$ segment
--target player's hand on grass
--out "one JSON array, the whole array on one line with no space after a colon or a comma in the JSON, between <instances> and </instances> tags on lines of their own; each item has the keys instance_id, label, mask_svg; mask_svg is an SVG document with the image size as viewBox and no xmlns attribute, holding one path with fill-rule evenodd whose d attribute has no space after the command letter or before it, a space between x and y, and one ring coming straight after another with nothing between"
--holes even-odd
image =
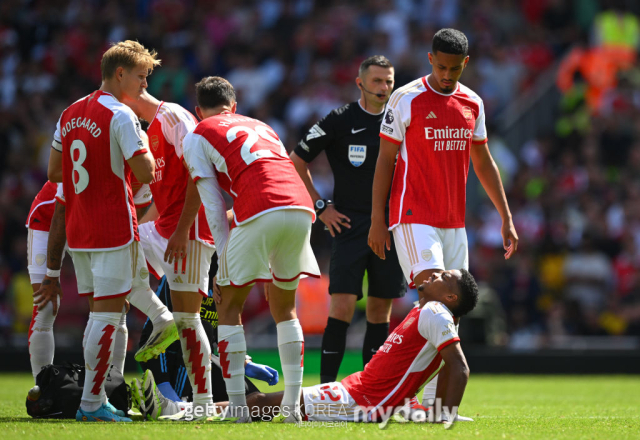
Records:
<instances>
[{"instance_id":1,"label":"player's hand on grass","mask_svg":"<svg viewBox=\"0 0 640 440\"><path fill-rule=\"evenodd\" d=\"M279 379L278 372L274 369L266 365L250 362L245 365L245 375L251 378L263 381L267 383L272 386L278 383Z\"/></svg>"},{"instance_id":2,"label":"player's hand on grass","mask_svg":"<svg viewBox=\"0 0 640 440\"><path fill-rule=\"evenodd\" d=\"M172 235L169 240L167 244L167 248L164 255L164 261L170 264L175 260L182 259L186 258L187 254L187 250L189 234L188 230L185 232L176 230Z\"/></svg>"},{"instance_id":3,"label":"player's hand on grass","mask_svg":"<svg viewBox=\"0 0 640 440\"><path fill-rule=\"evenodd\" d=\"M372 221L368 237L368 244L375 254L380 258L384 260L385 258L385 248L390 252L391 241L389 232L387 226L384 221L380 222L376 222Z\"/></svg>"},{"instance_id":4,"label":"player's hand on grass","mask_svg":"<svg viewBox=\"0 0 640 440\"><path fill-rule=\"evenodd\" d=\"M50 301L53 307L53 316L57 316L58 306L58 297L62 298L62 293L59 281L59 278L50 278L46 275L41 284L40 289L33 294L34 304L38 305L38 310L43 310Z\"/></svg>"},{"instance_id":5,"label":"player's hand on grass","mask_svg":"<svg viewBox=\"0 0 640 440\"><path fill-rule=\"evenodd\" d=\"M503 222L501 233L503 240L503 247L506 251L504 255L505 259L509 259L512 255L517 249L519 239L514 226L512 220L507 221L509 222Z\"/></svg>"},{"instance_id":6,"label":"player's hand on grass","mask_svg":"<svg viewBox=\"0 0 640 440\"><path fill-rule=\"evenodd\" d=\"M351 228L350 224L350 219L345 215L336 210L333 204L329 204L326 208L318 217L326 226L330 233L332 237L335 237L336 233L342 233L340 226L347 228Z\"/></svg>"}]
</instances>

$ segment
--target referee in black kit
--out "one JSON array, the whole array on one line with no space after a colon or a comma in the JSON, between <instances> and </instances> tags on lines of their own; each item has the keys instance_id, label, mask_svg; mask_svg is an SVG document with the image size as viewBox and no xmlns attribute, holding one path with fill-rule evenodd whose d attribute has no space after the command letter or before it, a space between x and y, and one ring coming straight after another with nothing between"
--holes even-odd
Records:
<instances>
[{"instance_id":1,"label":"referee in black kit","mask_svg":"<svg viewBox=\"0 0 640 440\"><path fill-rule=\"evenodd\" d=\"M361 93L360 99L334 110L312 127L290 155L314 202L319 219L325 224L333 238L330 272L329 292L331 296L330 313L322 342L321 379L323 383L335 381L345 352L346 334L354 313L357 300L363 297L362 287L365 270L368 274L368 299L366 307L367 326L362 349L363 364L366 365L388 336L392 299L402 297L407 289L394 247L384 260L379 259L368 246L368 232L371 224L372 186L379 149L379 132L385 105L391 94L394 84L394 69L387 57L376 55L363 60L355 81ZM322 199L313 184L307 164L325 150L335 179L334 201Z\"/></svg>"}]
</instances>

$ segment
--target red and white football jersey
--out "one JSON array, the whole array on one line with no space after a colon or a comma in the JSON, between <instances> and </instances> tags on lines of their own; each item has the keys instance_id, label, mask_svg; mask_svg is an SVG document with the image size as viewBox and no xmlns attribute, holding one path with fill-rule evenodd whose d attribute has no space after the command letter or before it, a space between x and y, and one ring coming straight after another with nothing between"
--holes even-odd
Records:
<instances>
[{"instance_id":1,"label":"red and white football jersey","mask_svg":"<svg viewBox=\"0 0 640 440\"><path fill-rule=\"evenodd\" d=\"M55 208L55 198L58 186L58 184L47 181L37 195L32 203L26 223L26 227L35 230L47 232L50 230L50 224Z\"/></svg>"},{"instance_id":2,"label":"red and white football jersey","mask_svg":"<svg viewBox=\"0 0 640 440\"><path fill-rule=\"evenodd\" d=\"M183 153L183 140L187 133L193 130L197 123L196 118L189 112L178 104L162 102L155 117L151 122L147 131L151 151L155 159L156 164L154 181L150 185L154 202L160 215L154 223L159 234L166 239L170 238L177 226L183 209L189 174L182 161ZM198 240L209 246L213 246L213 238L208 225L204 206L201 206L193 226L190 231L189 238Z\"/></svg>"},{"instance_id":3,"label":"red and white football jersey","mask_svg":"<svg viewBox=\"0 0 640 440\"><path fill-rule=\"evenodd\" d=\"M315 213L311 199L304 185L277 134L266 124L258 120L236 114L226 113L207 118L198 124L194 131L188 134L184 141L185 157L192 178L196 181L202 178L216 178L224 190L230 194L234 201L233 209L235 225L240 225L270 211L291 208L307 210L312 213L315 222Z\"/></svg>"},{"instance_id":4,"label":"red and white football jersey","mask_svg":"<svg viewBox=\"0 0 640 440\"><path fill-rule=\"evenodd\" d=\"M452 314L441 302L430 301L422 309L415 307L402 322L397 326L364 369L345 378L341 382L359 406L368 409L369 418L387 413L389 409L403 406L406 401L416 395L421 386L435 376L443 364L439 351L450 344L460 340L457 333Z\"/></svg>"},{"instance_id":5,"label":"red and white football jersey","mask_svg":"<svg viewBox=\"0 0 640 440\"><path fill-rule=\"evenodd\" d=\"M473 144L483 144L487 142L484 107L481 97L459 82L454 93L445 94L435 91L428 83L426 76L411 82L393 93L387 105L387 109L381 125L380 137L401 147L395 170L390 199L390 229L401 223L418 223L440 228L463 228L465 223L466 187L470 158L470 150Z\"/></svg>"},{"instance_id":6,"label":"red and white football jersey","mask_svg":"<svg viewBox=\"0 0 640 440\"><path fill-rule=\"evenodd\" d=\"M101 251L121 248L138 239L137 224L131 184L132 173L126 161L134 156L145 153L147 149L140 135L140 123L131 109L118 101L111 94L101 91L97 91L74 103L63 112L58 122L52 147L62 153L63 187L66 209L66 226L69 249L76 251Z\"/></svg>"},{"instance_id":7,"label":"red and white football jersey","mask_svg":"<svg viewBox=\"0 0 640 440\"><path fill-rule=\"evenodd\" d=\"M136 209L139 209L147 207L152 204L152 196L149 184L143 184L138 181L132 173L131 179L132 181L133 202ZM63 204L66 204L64 194L63 188L62 184L58 183L57 186L57 191L55 195L56 200Z\"/></svg>"}]
</instances>

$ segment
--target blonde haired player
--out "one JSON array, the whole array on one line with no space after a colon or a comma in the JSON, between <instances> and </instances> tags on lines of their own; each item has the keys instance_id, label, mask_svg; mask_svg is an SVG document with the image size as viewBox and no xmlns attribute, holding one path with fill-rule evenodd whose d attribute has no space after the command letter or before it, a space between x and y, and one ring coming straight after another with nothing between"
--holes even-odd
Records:
<instances>
[{"instance_id":1,"label":"blonde haired player","mask_svg":"<svg viewBox=\"0 0 640 440\"><path fill-rule=\"evenodd\" d=\"M139 241L131 182L132 173L142 183L150 183L154 177L154 162L141 132L139 121L131 109L121 103L122 99L139 97L147 86L146 76L160 63L154 52L150 52L137 42L129 40L115 44L104 53L101 64L102 82L100 89L77 101L63 112L57 125L49 161L48 180L63 183L65 217L68 245L74 261L79 293L93 297L93 315L87 324L84 351L86 374L81 404L76 416L77 421L131 421L113 414L106 405L104 382L113 358L115 336L127 295L133 305L145 312L154 323L155 332L144 349L159 353L177 338L177 332L171 315L149 288L148 273Z\"/></svg>"}]
</instances>

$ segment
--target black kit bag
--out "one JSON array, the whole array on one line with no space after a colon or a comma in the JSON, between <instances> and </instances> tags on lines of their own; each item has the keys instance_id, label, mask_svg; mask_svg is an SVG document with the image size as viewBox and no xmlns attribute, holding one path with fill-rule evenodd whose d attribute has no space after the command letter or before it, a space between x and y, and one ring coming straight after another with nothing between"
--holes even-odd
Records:
<instances>
[{"instance_id":1,"label":"black kit bag","mask_svg":"<svg viewBox=\"0 0 640 440\"><path fill-rule=\"evenodd\" d=\"M40 387L40 395L34 399L30 396L26 401L27 413L34 418L48 418L75 419L76 413L80 405L85 375L85 367L65 361L64 365L48 365L42 368L36 379L36 385ZM131 406L129 388L120 372L111 368L105 382L105 390L110 403L118 409L127 413Z\"/></svg>"}]
</instances>

